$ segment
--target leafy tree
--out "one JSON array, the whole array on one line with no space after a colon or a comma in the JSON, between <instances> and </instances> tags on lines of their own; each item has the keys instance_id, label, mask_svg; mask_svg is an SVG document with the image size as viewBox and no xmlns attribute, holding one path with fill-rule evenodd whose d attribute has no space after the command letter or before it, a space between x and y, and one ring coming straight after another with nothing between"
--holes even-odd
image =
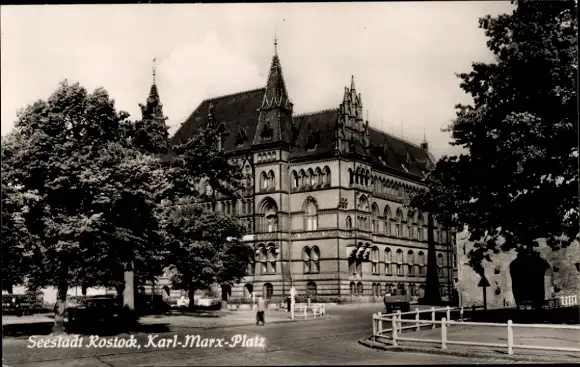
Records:
<instances>
[{"instance_id":1,"label":"leafy tree","mask_svg":"<svg viewBox=\"0 0 580 367\"><path fill-rule=\"evenodd\" d=\"M166 226L166 230L169 236L170 260L173 272L172 281L174 288L187 290L190 304L194 305L194 294L196 290L206 290L216 283L226 283L239 282L247 273L247 262L252 253L252 249L240 241L240 237L244 234L244 229L239 220L219 213L209 212L194 204L185 204L173 208Z\"/></svg>"},{"instance_id":2,"label":"leafy tree","mask_svg":"<svg viewBox=\"0 0 580 367\"><path fill-rule=\"evenodd\" d=\"M142 115L142 119L135 122L131 127L131 135L134 147L144 153L157 155L166 154L170 149L169 140L168 129L165 122L168 119L163 115L162 106L158 92L157 87L154 83L151 88L149 96L145 105L140 104Z\"/></svg>"},{"instance_id":3,"label":"leafy tree","mask_svg":"<svg viewBox=\"0 0 580 367\"><path fill-rule=\"evenodd\" d=\"M169 155L164 158L163 172L157 188L157 196L163 204L159 209L168 251L171 255L168 262L173 265L173 288L188 290L191 306L195 290L207 289L213 282L228 283L239 281L245 274L252 249L239 241L245 233L243 225L236 219L215 211L217 200L227 198L238 198L243 188L241 168L229 162L227 156L216 148L216 137L223 131L223 126L212 124L210 118L210 124L201 130L185 143L173 147ZM202 202L210 202L213 213L204 211L198 205Z\"/></svg>"},{"instance_id":4,"label":"leafy tree","mask_svg":"<svg viewBox=\"0 0 580 367\"><path fill-rule=\"evenodd\" d=\"M490 260L492 254L513 249L522 254L533 253L539 239L544 239L551 248L556 249L565 246L578 237L578 178L577 91L577 6L575 1L517 1L514 13L479 19L488 39L487 45L496 57L493 63L474 63L471 72L459 74L462 89L473 96L473 104L457 106L457 117L448 128L452 135L452 144L464 147L469 153L458 156L442 157L432 174L428 192L415 198L413 205L434 214L441 223L458 228L468 227L471 241L476 243L474 250L469 254L472 267L480 272L483 259Z\"/></svg>"},{"instance_id":5,"label":"leafy tree","mask_svg":"<svg viewBox=\"0 0 580 367\"><path fill-rule=\"evenodd\" d=\"M29 106L19 113L15 128L22 137L18 158L12 160L11 173L23 189L37 194L41 205L29 215L28 231L38 238L38 246L34 249L27 280L33 288L48 286L57 286L58 311L55 320L55 332L62 332L64 306L69 286L116 285L122 278L121 264L133 261L139 263L141 268L154 272L159 268L156 262L159 256L153 250L159 238L155 219L152 214L153 196L147 184L151 160L133 149L126 127L128 114L116 112L114 102L102 88L90 94L77 83L70 85L65 80L47 101L39 101Z\"/></svg>"},{"instance_id":6,"label":"leafy tree","mask_svg":"<svg viewBox=\"0 0 580 367\"><path fill-rule=\"evenodd\" d=\"M21 148L22 138L19 134L12 133L2 138L1 150L2 168L1 178L2 202L2 230L1 234L2 242L2 288L11 293L14 285L21 285L25 283L25 275L28 269L31 252L37 239L28 231L27 220L30 214L38 204L38 196L31 192L26 192L13 175L12 167L17 158Z\"/></svg>"}]
</instances>

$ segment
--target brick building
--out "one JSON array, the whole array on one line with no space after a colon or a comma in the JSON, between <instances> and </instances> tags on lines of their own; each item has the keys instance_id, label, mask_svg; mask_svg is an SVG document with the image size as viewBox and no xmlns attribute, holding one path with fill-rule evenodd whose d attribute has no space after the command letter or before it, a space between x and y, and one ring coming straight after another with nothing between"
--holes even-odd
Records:
<instances>
[{"instance_id":1,"label":"brick building","mask_svg":"<svg viewBox=\"0 0 580 367\"><path fill-rule=\"evenodd\" d=\"M182 143L207 124L221 124L222 132L218 139L218 149L225 151L247 176L247 191L243 199L236 201L220 197L216 210L242 218L251 236L246 237L249 246L253 246L255 255L243 283L231 286L222 286L222 297L250 298L252 293L278 299L287 295L293 284L299 294L331 298L340 297L355 297L363 299L378 296L395 287L404 287L415 296L424 287L427 264L427 213L413 213L407 206L410 196L425 188L424 180L428 171L433 168L433 158L428 151L428 144L415 145L373 128L363 118L363 96L356 91L353 77L349 87L345 87L343 99L327 110L297 115L293 113L293 106L286 88L277 52L273 57L265 87L204 100L171 138L174 144ZM448 295L452 288L453 280L451 234L435 223L433 237L436 243L436 255L442 295ZM154 97L158 99L157 88L153 85ZM162 279L160 287L168 280Z\"/></svg>"}]
</instances>

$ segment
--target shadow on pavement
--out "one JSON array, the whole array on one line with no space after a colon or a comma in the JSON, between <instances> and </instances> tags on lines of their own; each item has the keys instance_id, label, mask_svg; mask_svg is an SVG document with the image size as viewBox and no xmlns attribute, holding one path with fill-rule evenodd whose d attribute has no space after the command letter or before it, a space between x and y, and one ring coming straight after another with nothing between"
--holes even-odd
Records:
<instances>
[{"instance_id":1,"label":"shadow on pavement","mask_svg":"<svg viewBox=\"0 0 580 367\"><path fill-rule=\"evenodd\" d=\"M485 311L481 310L465 312L466 317L469 317L471 321L477 322L506 323L510 320L515 323L524 324L542 323L559 324L580 324L580 306L573 307L567 307L550 309L530 310L532 309L522 310L524 309L517 310L516 308L496 309Z\"/></svg>"}]
</instances>

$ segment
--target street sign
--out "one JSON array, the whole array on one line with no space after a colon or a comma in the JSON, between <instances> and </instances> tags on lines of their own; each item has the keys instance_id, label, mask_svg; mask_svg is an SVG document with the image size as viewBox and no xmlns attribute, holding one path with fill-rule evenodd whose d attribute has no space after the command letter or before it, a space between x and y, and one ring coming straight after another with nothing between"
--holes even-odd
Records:
<instances>
[{"instance_id":1,"label":"street sign","mask_svg":"<svg viewBox=\"0 0 580 367\"><path fill-rule=\"evenodd\" d=\"M486 275L482 275L481 278L480 283L479 281L478 287L488 287L491 285L485 276Z\"/></svg>"}]
</instances>

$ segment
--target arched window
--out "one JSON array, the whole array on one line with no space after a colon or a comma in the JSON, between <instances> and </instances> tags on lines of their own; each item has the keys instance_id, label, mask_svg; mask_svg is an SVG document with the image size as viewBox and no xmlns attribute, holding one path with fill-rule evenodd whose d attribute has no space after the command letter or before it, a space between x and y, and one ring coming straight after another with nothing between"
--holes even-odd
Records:
<instances>
[{"instance_id":1,"label":"arched window","mask_svg":"<svg viewBox=\"0 0 580 367\"><path fill-rule=\"evenodd\" d=\"M412 239L416 238L415 237L414 230L413 222L414 224L414 214L410 209L407 214L407 227L406 225L407 231L406 229L407 238Z\"/></svg>"},{"instance_id":2,"label":"arched window","mask_svg":"<svg viewBox=\"0 0 580 367\"><path fill-rule=\"evenodd\" d=\"M425 257L423 252L421 250L418 254L418 266L419 270L418 272L420 276L424 276L425 274Z\"/></svg>"},{"instance_id":3,"label":"arched window","mask_svg":"<svg viewBox=\"0 0 580 367\"><path fill-rule=\"evenodd\" d=\"M317 293L317 287L315 282L311 281L310 280L307 284L307 297L314 298L312 297L316 297Z\"/></svg>"},{"instance_id":4,"label":"arched window","mask_svg":"<svg viewBox=\"0 0 580 367\"><path fill-rule=\"evenodd\" d=\"M386 284L385 285L385 294L392 294L393 288L393 284L388 283Z\"/></svg>"},{"instance_id":5,"label":"arched window","mask_svg":"<svg viewBox=\"0 0 580 367\"><path fill-rule=\"evenodd\" d=\"M306 178L306 174L304 170L300 170L299 175L299 183L300 181L299 187L303 188L306 184L307 183Z\"/></svg>"},{"instance_id":6,"label":"arched window","mask_svg":"<svg viewBox=\"0 0 580 367\"><path fill-rule=\"evenodd\" d=\"M366 196L362 195L359 197L358 204L358 209L362 211L368 211L369 209L369 204L367 199Z\"/></svg>"},{"instance_id":7,"label":"arched window","mask_svg":"<svg viewBox=\"0 0 580 367\"><path fill-rule=\"evenodd\" d=\"M416 292L416 285L412 283L410 284L409 285L409 290L410 296L415 297L417 295Z\"/></svg>"},{"instance_id":8,"label":"arched window","mask_svg":"<svg viewBox=\"0 0 580 367\"><path fill-rule=\"evenodd\" d=\"M244 299L248 299L252 297L253 291L253 285L248 283L244 287Z\"/></svg>"},{"instance_id":9,"label":"arched window","mask_svg":"<svg viewBox=\"0 0 580 367\"><path fill-rule=\"evenodd\" d=\"M315 246L312 248L311 255L311 263L310 270L311 268L311 273L319 273L320 271L319 261L320 257L320 252L319 247Z\"/></svg>"},{"instance_id":10,"label":"arched window","mask_svg":"<svg viewBox=\"0 0 580 367\"><path fill-rule=\"evenodd\" d=\"M271 299L273 295L273 288L272 284L268 283L265 283L264 286L263 292L265 299Z\"/></svg>"},{"instance_id":11,"label":"arched window","mask_svg":"<svg viewBox=\"0 0 580 367\"><path fill-rule=\"evenodd\" d=\"M349 168L348 170L350 179L349 182L349 183L351 186L354 182L354 177L355 175L351 169Z\"/></svg>"},{"instance_id":12,"label":"arched window","mask_svg":"<svg viewBox=\"0 0 580 367\"><path fill-rule=\"evenodd\" d=\"M392 235L391 234L391 227L390 229L391 223L391 218L392 216L390 208L388 205L386 205L384 211L384 234L388 236Z\"/></svg>"},{"instance_id":13,"label":"arched window","mask_svg":"<svg viewBox=\"0 0 580 367\"><path fill-rule=\"evenodd\" d=\"M394 231L393 235L400 238L401 236L401 224L403 217L403 213L401 209L397 209L395 218L394 227Z\"/></svg>"},{"instance_id":14,"label":"arched window","mask_svg":"<svg viewBox=\"0 0 580 367\"><path fill-rule=\"evenodd\" d=\"M260 206L260 211L263 215L263 218L260 219L261 221L260 227L259 227L262 232L274 232L278 230L278 220L277 211L278 209L276 203L273 199L269 198L265 198Z\"/></svg>"},{"instance_id":15,"label":"arched window","mask_svg":"<svg viewBox=\"0 0 580 367\"><path fill-rule=\"evenodd\" d=\"M329 167L327 166L325 166L323 170L323 185L326 186L330 186L331 182L331 172Z\"/></svg>"},{"instance_id":16,"label":"arched window","mask_svg":"<svg viewBox=\"0 0 580 367\"><path fill-rule=\"evenodd\" d=\"M414 268L414 254L412 250L409 250L408 253L407 257L408 271L408 275L413 276L415 275Z\"/></svg>"},{"instance_id":17,"label":"arched window","mask_svg":"<svg viewBox=\"0 0 580 367\"><path fill-rule=\"evenodd\" d=\"M276 265L277 255L275 247L272 243L268 251L268 274L275 274L277 269L276 270Z\"/></svg>"},{"instance_id":18,"label":"arched window","mask_svg":"<svg viewBox=\"0 0 580 367\"><path fill-rule=\"evenodd\" d=\"M346 221L346 227L347 229L351 229L352 227L352 218L349 216L347 216Z\"/></svg>"},{"instance_id":19,"label":"arched window","mask_svg":"<svg viewBox=\"0 0 580 367\"><path fill-rule=\"evenodd\" d=\"M315 171L316 179L316 185L322 185L323 183L324 175L320 168L318 166Z\"/></svg>"},{"instance_id":20,"label":"arched window","mask_svg":"<svg viewBox=\"0 0 580 367\"><path fill-rule=\"evenodd\" d=\"M267 265L268 255L267 250L264 245L260 245L259 258L261 266L261 274L267 274L268 272L268 263Z\"/></svg>"},{"instance_id":21,"label":"arched window","mask_svg":"<svg viewBox=\"0 0 580 367\"><path fill-rule=\"evenodd\" d=\"M425 240L424 235L424 218L422 213L419 213L418 218L418 226L417 230L418 238L419 241L423 241Z\"/></svg>"},{"instance_id":22,"label":"arched window","mask_svg":"<svg viewBox=\"0 0 580 367\"><path fill-rule=\"evenodd\" d=\"M292 179L292 188L296 189L297 188L299 187L299 178L297 173L295 172L297 171L292 171L291 175Z\"/></svg>"},{"instance_id":23,"label":"arched window","mask_svg":"<svg viewBox=\"0 0 580 367\"><path fill-rule=\"evenodd\" d=\"M308 185L313 186L317 185L316 184L316 177L312 169L308 169L307 173L308 179Z\"/></svg>"},{"instance_id":24,"label":"arched window","mask_svg":"<svg viewBox=\"0 0 580 367\"><path fill-rule=\"evenodd\" d=\"M304 211L305 215L304 220L304 229L307 231L313 231L318 229L317 205L316 201L312 198L308 198L304 204Z\"/></svg>"},{"instance_id":25,"label":"arched window","mask_svg":"<svg viewBox=\"0 0 580 367\"><path fill-rule=\"evenodd\" d=\"M379 230L379 209L377 204L375 203L373 203L372 210L372 229L373 233L377 234Z\"/></svg>"},{"instance_id":26,"label":"arched window","mask_svg":"<svg viewBox=\"0 0 580 367\"><path fill-rule=\"evenodd\" d=\"M351 282L350 285L350 292L351 296L357 295L356 294L356 286L354 282Z\"/></svg>"},{"instance_id":27,"label":"arched window","mask_svg":"<svg viewBox=\"0 0 580 367\"><path fill-rule=\"evenodd\" d=\"M303 273L306 274L310 273L311 269L310 270L311 260L311 252L309 247L304 247L303 252L302 250L303 266Z\"/></svg>"},{"instance_id":28,"label":"arched window","mask_svg":"<svg viewBox=\"0 0 580 367\"><path fill-rule=\"evenodd\" d=\"M273 171L272 170L268 172L268 186L267 188L271 190L275 189L275 176Z\"/></svg>"},{"instance_id":29,"label":"arched window","mask_svg":"<svg viewBox=\"0 0 580 367\"><path fill-rule=\"evenodd\" d=\"M265 172L262 172L260 175L260 186L262 190L267 190L268 188L268 180L267 176Z\"/></svg>"},{"instance_id":30,"label":"arched window","mask_svg":"<svg viewBox=\"0 0 580 367\"><path fill-rule=\"evenodd\" d=\"M396 268L396 273L398 276L402 276L403 274L403 269L402 265L403 261L403 251L400 249L398 249L396 253L396 263L397 261Z\"/></svg>"},{"instance_id":31,"label":"arched window","mask_svg":"<svg viewBox=\"0 0 580 367\"><path fill-rule=\"evenodd\" d=\"M437 256L437 260L438 276L441 277L443 276L443 254L441 253L440 252Z\"/></svg>"},{"instance_id":32,"label":"arched window","mask_svg":"<svg viewBox=\"0 0 580 367\"><path fill-rule=\"evenodd\" d=\"M387 275L391 275L392 273L392 254L391 249L387 247L385 250L385 272Z\"/></svg>"},{"instance_id":33,"label":"arched window","mask_svg":"<svg viewBox=\"0 0 580 367\"><path fill-rule=\"evenodd\" d=\"M371 254L372 270L372 274L378 275L379 274L379 249L376 247L375 246L372 250Z\"/></svg>"},{"instance_id":34,"label":"arched window","mask_svg":"<svg viewBox=\"0 0 580 367\"><path fill-rule=\"evenodd\" d=\"M358 296L362 296L364 292L362 291L364 291L362 282L359 282L357 285L357 294Z\"/></svg>"},{"instance_id":35,"label":"arched window","mask_svg":"<svg viewBox=\"0 0 580 367\"><path fill-rule=\"evenodd\" d=\"M251 254L249 260L247 267L247 275L254 276L255 274L255 254Z\"/></svg>"}]
</instances>

